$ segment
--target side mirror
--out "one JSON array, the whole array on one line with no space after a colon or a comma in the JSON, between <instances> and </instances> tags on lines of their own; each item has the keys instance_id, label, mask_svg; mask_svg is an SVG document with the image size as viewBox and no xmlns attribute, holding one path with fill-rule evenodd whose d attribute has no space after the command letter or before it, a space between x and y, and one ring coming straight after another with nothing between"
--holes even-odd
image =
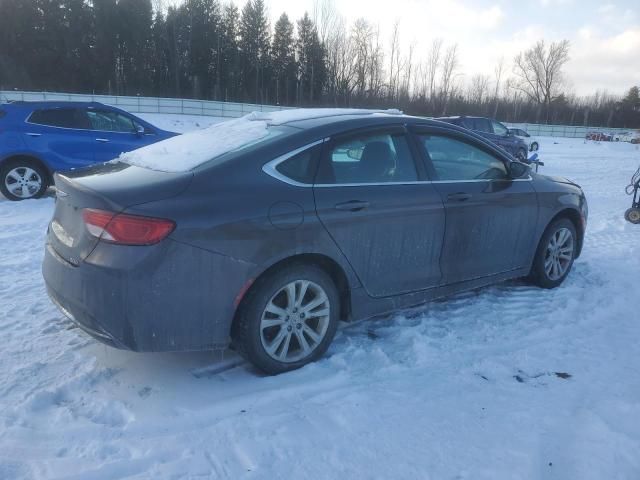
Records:
<instances>
[{"instance_id":1,"label":"side mirror","mask_svg":"<svg viewBox=\"0 0 640 480\"><path fill-rule=\"evenodd\" d=\"M136 125L134 134L135 133L137 136L141 136L145 134L145 128L141 125Z\"/></svg>"},{"instance_id":2,"label":"side mirror","mask_svg":"<svg viewBox=\"0 0 640 480\"><path fill-rule=\"evenodd\" d=\"M523 163L515 161L516 162L511 162L509 167L511 179L512 178L516 179L524 177L529 174L530 170L529 166Z\"/></svg>"}]
</instances>

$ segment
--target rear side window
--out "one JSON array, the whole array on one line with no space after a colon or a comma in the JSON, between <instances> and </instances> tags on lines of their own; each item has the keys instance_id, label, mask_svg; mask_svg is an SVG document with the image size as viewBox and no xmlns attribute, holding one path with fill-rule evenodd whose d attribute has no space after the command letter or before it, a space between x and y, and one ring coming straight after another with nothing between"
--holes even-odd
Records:
<instances>
[{"instance_id":1,"label":"rear side window","mask_svg":"<svg viewBox=\"0 0 640 480\"><path fill-rule=\"evenodd\" d=\"M506 167L500 159L470 144L447 136L422 134L419 137L440 181L459 181L501 179L509 178Z\"/></svg>"},{"instance_id":2,"label":"rear side window","mask_svg":"<svg viewBox=\"0 0 640 480\"><path fill-rule=\"evenodd\" d=\"M317 183L324 184L351 184L374 183L409 182L418 180L416 168L405 134L385 133L380 133L367 133L334 143L327 158L323 160Z\"/></svg>"},{"instance_id":3,"label":"rear side window","mask_svg":"<svg viewBox=\"0 0 640 480\"><path fill-rule=\"evenodd\" d=\"M77 129L84 129L88 128L88 122L83 113L77 109L65 108L60 108L58 109L44 109L34 111L29 118L29 123L55 127Z\"/></svg>"},{"instance_id":4,"label":"rear side window","mask_svg":"<svg viewBox=\"0 0 640 480\"><path fill-rule=\"evenodd\" d=\"M291 157L278 164L275 168L277 172L286 177L299 183L308 184L312 184L315 173L315 168L320 151L320 145L310 148Z\"/></svg>"},{"instance_id":5,"label":"rear side window","mask_svg":"<svg viewBox=\"0 0 640 480\"><path fill-rule=\"evenodd\" d=\"M127 133L136 132L136 123L129 117L114 111L89 109L87 115L90 121L92 130L115 132Z\"/></svg>"}]
</instances>

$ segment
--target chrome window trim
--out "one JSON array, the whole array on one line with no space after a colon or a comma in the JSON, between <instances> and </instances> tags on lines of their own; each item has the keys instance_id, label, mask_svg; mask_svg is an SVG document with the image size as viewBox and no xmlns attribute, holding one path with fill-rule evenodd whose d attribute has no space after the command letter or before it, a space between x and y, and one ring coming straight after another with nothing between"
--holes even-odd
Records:
<instances>
[{"instance_id":1,"label":"chrome window trim","mask_svg":"<svg viewBox=\"0 0 640 480\"><path fill-rule=\"evenodd\" d=\"M264 173L278 180L293 186L309 188L315 186L311 183L304 183L296 181L282 174L277 170L277 166L281 163L296 155L325 142L327 139L321 139L293 150L274 159L263 165L262 169Z\"/></svg>"},{"instance_id":2,"label":"chrome window trim","mask_svg":"<svg viewBox=\"0 0 640 480\"><path fill-rule=\"evenodd\" d=\"M497 180L508 180L515 182L532 181L534 177L530 176L520 179L484 179L462 180L435 180L413 181L389 182L359 183L314 184L298 182L284 175L277 171L277 166L281 163L296 155L325 142L330 138L325 138L303 146L280 156L264 164L262 168L263 172L275 179L287 184L298 187L307 188L316 187L320 188L341 187L376 186L410 185L431 184L458 183L472 183L489 182Z\"/></svg>"}]
</instances>

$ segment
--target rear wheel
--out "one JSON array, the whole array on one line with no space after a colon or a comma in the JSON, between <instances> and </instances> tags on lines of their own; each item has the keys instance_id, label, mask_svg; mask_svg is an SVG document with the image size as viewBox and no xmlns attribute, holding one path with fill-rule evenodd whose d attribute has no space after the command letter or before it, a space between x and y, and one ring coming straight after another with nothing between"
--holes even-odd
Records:
<instances>
[{"instance_id":1,"label":"rear wheel","mask_svg":"<svg viewBox=\"0 0 640 480\"><path fill-rule=\"evenodd\" d=\"M5 197L10 200L15 201L41 197L48 188L48 176L43 167L31 160L26 159L24 160L15 160L7 162L0 168L0 190Z\"/></svg>"},{"instance_id":2,"label":"rear wheel","mask_svg":"<svg viewBox=\"0 0 640 480\"><path fill-rule=\"evenodd\" d=\"M564 281L571 269L577 248L577 237L575 228L572 222L566 218L562 218L555 221L550 224L543 235L537 250L530 276L531 281L535 284L543 288L554 288L560 285Z\"/></svg>"},{"instance_id":3,"label":"rear wheel","mask_svg":"<svg viewBox=\"0 0 640 480\"><path fill-rule=\"evenodd\" d=\"M516 158L520 161L524 161L523 162L527 160L527 153L525 149L523 148L519 148L516 154Z\"/></svg>"},{"instance_id":4,"label":"rear wheel","mask_svg":"<svg viewBox=\"0 0 640 480\"><path fill-rule=\"evenodd\" d=\"M318 359L325 353L335 334L339 318L339 298L337 290L330 276L317 266L297 264L288 266L258 280L246 297L241 307L232 332L234 344L240 353L258 368L269 374L276 374L296 369Z\"/></svg>"},{"instance_id":5,"label":"rear wheel","mask_svg":"<svg viewBox=\"0 0 640 480\"><path fill-rule=\"evenodd\" d=\"M629 222L635 224L640 224L640 208L629 208L625 213L625 219Z\"/></svg>"}]
</instances>

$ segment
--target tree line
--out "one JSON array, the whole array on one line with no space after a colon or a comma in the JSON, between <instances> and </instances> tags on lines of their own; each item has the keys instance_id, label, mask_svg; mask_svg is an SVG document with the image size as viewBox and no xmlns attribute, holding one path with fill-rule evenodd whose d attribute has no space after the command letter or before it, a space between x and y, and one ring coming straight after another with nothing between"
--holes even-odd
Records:
<instances>
[{"instance_id":1,"label":"tree line","mask_svg":"<svg viewBox=\"0 0 640 480\"><path fill-rule=\"evenodd\" d=\"M464 76L457 46L436 38L420 56L415 44L402 48L400 23L394 24L389 38L382 38L378 27L361 17L349 25L329 0L317 0L311 12L292 20L284 12L272 27L264 0L247 0L242 7L216 0L186 0L178 6L165 7L162 0L1 0L0 5L0 88L85 93L192 98L296 106L398 107L411 114L434 116L462 114L491 116L506 121L640 128L640 101L638 87L632 87L623 98L602 91L583 98L569 93L562 70L569 59L570 42L564 41L548 44L541 40L509 61L502 59L495 67L494 75Z\"/></svg>"}]
</instances>

